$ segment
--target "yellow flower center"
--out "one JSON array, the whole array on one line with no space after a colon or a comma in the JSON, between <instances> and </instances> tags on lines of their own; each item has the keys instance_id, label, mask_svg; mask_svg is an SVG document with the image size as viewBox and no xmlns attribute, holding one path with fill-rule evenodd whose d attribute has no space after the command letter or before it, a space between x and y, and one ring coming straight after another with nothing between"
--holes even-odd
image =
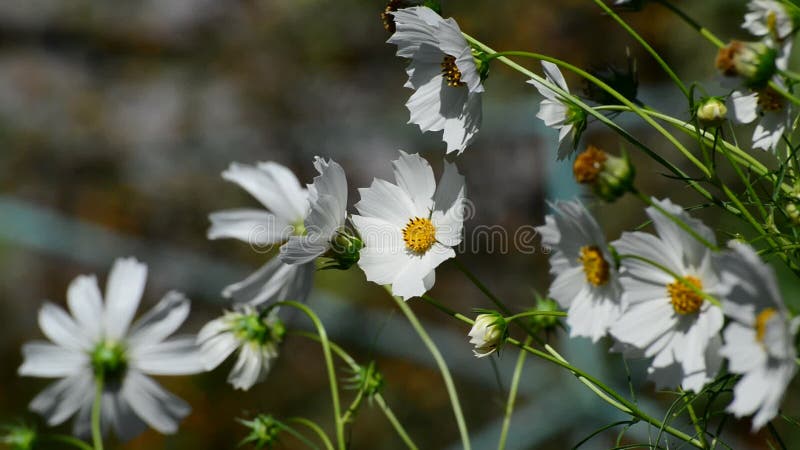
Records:
<instances>
[{"instance_id":1,"label":"yellow flower center","mask_svg":"<svg viewBox=\"0 0 800 450\"><path fill-rule=\"evenodd\" d=\"M609 275L610 267L603 257L602 253L597 246L585 246L580 249L579 261L583 264L583 268L587 281L595 286L600 286L606 284L609 279Z\"/></svg>"},{"instance_id":2,"label":"yellow flower center","mask_svg":"<svg viewBox=\"0 0 800 450\"><path fill-rule=\"evenodd\" d=\"M407 248L417 253L425 253L436 241L435 235L436 229L430 219L425 218L413 217L402 230L404 240Z\"/></svg>"},{"instance_id":3,"label":"yellow flower center","mask_svg":"<svg viewBox=\"0 0 800 450\"><path fill-rule=\"evenodd\" d=\"M599 173L603 170L607 156L605 152L590 144L586 150L577 156L573 165L573 173L577 182L583 184L591 184L596 180Z\"/></svg>"},{"instance_id":4,"label":"yellow flower center","mask_svg":"<svg viewBox=\"0 0 800 450\"><path fill-rule=\"evenodd\" d=\"M442 69L442 73L447 82L448 86L455 87L464 86L465 84L461 79L462 75L460 71L455 62L455 57L449 55L445 55L442 63L441 64Z\"/></svg>"},{"instance_id":5,"label":"yellow flower center","mask_svg":"<svg viewBox=\"0 0 800 450\"><path fill-rule=\"evenodd\" d=\"M776 312L774 308L766 308L761 312L757 315L755 328L756 330L756 337L758 341L763 343L764 335L765 337L767 323Z\"/></svg>"},{"instance_id":6,"label":"yellow flower center","mask_svg":"<svg viewBox=\"0 0 800 450\"><path fill-rule=\"evenodd\" d=\"M772 34L777 35L777 15L774 11L770 11L767 15L766 20L766 24L768 29Z\"/></svg>"},{"instance_id":7,"label":"yellow flower center","mask_svg":"<svg viewBox=\"0 0 800 450\"><path fill-rule=\"evenodd\" d=\"M396 30L396 25L393 17L391 13L396 11L402 6L400 0L390 0L385 7L383 12L380 14L383 25L386 31L393 34Z\"/></svg>"},{"instance_id":8,"label":"yellow flower center","mask_svg":"<svg viewBox=\"0 0 800 450\"><path fill-rule=\"evenodd\" d=\"M784 106L784 101L783 97L771 88L766 88L759 91L757 95L757 103L759 108L763 111L773 112L782 110Z\"/></svg>"},{"instance_id":9,"label":"yellow flower center","mask_svg":"<svg viewBox=\"0 0 800 450\"><path fill-rule=\"evenodd\" d=\"M704 300L702 296L697 291L702 289L703 286L701 280L692 276L686 276L684 281L676 279L674 282L667 285L667 290L669 294L671 303L675 312L683 315L695 313L699 310Z\"/></svg>"}]
</instances>

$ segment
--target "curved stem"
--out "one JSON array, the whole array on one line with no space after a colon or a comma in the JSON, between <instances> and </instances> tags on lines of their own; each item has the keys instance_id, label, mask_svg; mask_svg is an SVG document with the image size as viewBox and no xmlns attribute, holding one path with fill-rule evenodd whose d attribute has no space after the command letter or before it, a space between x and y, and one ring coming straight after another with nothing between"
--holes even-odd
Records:
<instances>
[{"instance_id":1,"label":"curved stem","mask_svg":"<svg viewBox=\"0 0 800 450\"><path fill-rule=\"evenodd\" d=\"M418 448L406 431L380 393L376 393L373 397L374 401L378 404L386 417L392 425L399 436L410 450L418 450ZM345 350L333 342L329 342L331 350L353 370L359 370L360 366ZM308 332L291 330L288 334L298 336L313 340L318 343L322 341L317 335Z\"/></svg>"},{"instance_id":2,"label":"curved stem","mask_svg":"<svg viewBox=\"0 0 800 450\"><path fill-rule=\"evenodd\" d=\"M93 447L81 440L71 436L63 435L44 435L39 438L47 443L47 441L69 445L82 450L93 450Z\"/></svg>"},{"instance_id":3,"label":"curved stem","mask_svg":"<svg viewBox=\"0 0 800 450\"><path fill-rule=\"evenodd\" d=\"M346 424L352 419L356 412L359 408L362 401L364 392L363 390L359 390L355 398L350 405L346 411L341 421Z\"/></svg>"},{"instance_id":4,"label":"curved stem","mask_svg":"<svg viewBox=\"0 0 800 450\"><path fill-rule=\"evenodd\" d=\"M521 351L520 350L516 363L512 378L505 410L505 416L503 420L502 427L497 449L500 450L504 450L506 443L508 430L509 430L515 404L518 388L520 381L522 372L526 358L527 352ZM530 336L525 339L525 345L531 345L532 339Z\"/></svg>"},{"instance_id":5,"label":"curved stem","mask_svg":"<svg viewBox=\"0 0 800 450\"><path fill-rule=\"evenodd\" d=\"M346 445L344 435L344 428L341 415L337 380L332 356L330 343L325 329L318 317L313 311L304 304L292 301L276 302L269 309L280 306L288 306L299 310L305 314L312 322L319 336L323 352L331 394L332 401L337 444L339 450L346 450Z\"/></svg>"},{"instance_id":6,"label":"curved stem","mask_svg":"<svg viewBox=\"0 0 800 450\"><path fill-rule=\"evenodd\" d=\"M517 319L525 317L534 316L547 316L566 317L567 313L563 311L527 311L503 319L507 322L511 322Z\"/></svg>"},{"instance_id":7,"label":"curved stem","mask_svg":"<svg viewBox=\"0 0 800 450\"><path fill-rule=\"evenodd\" d=\"M705 433L695 412L694 408L692 404L693 399L689 399L689 394L685 393L682 389L678 389L680 393L683 394L683 400L690 418L690 420L700 441L703 445L703 448L708 448L708 444L705 437Z\"/></svg>"},{"instance_id":8,"label":"curved stem","mask_svg":"<svg viewBox=\"0 0 800 450\"><path fill-rule=\"evenodd\" d=\"M390 287L386 287L386 290L406 317L433 357L443 378L456 420L464 450L470 450L471 448L468 431L463 415L454 383L448 367L439 350L417 318L416 316L403 299L392 294Z\"/></svg>"},{"instance_id":9,"label":"curved stem","mask_svg":"<svg viewBox=\"0 0 800 450\"><path fill-rule=\"evenodd\" d=\"M314 432L318 436L325 446L326 450L334 450L334 447L330 440L323 430L317 424L310 420L306 419L302 417L294 417L286 420L288 422L293 422L304 426L308 428Z\"/></svg>"},{"instance_id":10,"label":"curved stem","mask_svg":"<svg viewBox=\"0 0 800 450\"><path fill-rule=\"evenodd\" d=\"M94 449L97 450L103 450L103 441L101 425L101 420L102 400L104 389L104 380L102 375L95 377L96 388L95 392L95 396L91 412L91 427Z\"/></svg>"},{"instance_id":11,"label":"curved stem","mask_svg":"<svg viewBox=\"0 0 800 450\"><path fill-rule=\"evenodd\" d=\"M513 338L508 337L506 342L538 357L568 370L600 397L622 412L661 428L668 433L698 448L702 448L700 442L685 433L666 424L640 410L638 406L589 374L573 366L561 356L557 357L531 347ZM424 295L423 300L431 304L441 311L471 326L475 322L461 314L454 311Z\"/></svg>"},{"instance_id":12,"label":"curved stem","mask_svg":"<svg viewBox=\"0 0 800 450\"><path fill-rule=\"evenodd\" d=\"M651 55L687 98L692 103L692 94L678 76L656 51L631 27L614 11L610 8L601 0L593 0L603 11L613 19L635 40Z\"/></svg>"},{"instance_id":13,"label":"curved stem","mask_svg":"<svg viewBox=\"0 0 800 450\"><path fill-rule=\"evenodd\" d=\"M710 42L718 48L721 48L725 46L724 42L717 37L708 29L701 25L681 10L673 5L667 0L655 0L660 4L675 14Z\"/></svg>"}]
</instances>

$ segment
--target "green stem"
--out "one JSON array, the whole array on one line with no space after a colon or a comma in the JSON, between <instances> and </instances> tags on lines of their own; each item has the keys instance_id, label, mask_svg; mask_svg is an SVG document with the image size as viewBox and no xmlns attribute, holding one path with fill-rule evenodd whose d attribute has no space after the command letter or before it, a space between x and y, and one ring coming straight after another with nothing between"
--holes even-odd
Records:
<instances>
[{"instance_id":1,"label":"green stem","mask_svg":"<svg viewBox=\"0 0 800 450\"><path fill-rule=\"evenodd\" d=\"M319 336L326 366L332 401L337 444L339 450L346 450L346 444L344 434L344 426L341 415L337 380L331 350L331 346L325 329L318 317L313 311L304 304L292 301L285 301L272 304L268 309L281 306L285 306L297 309L304 313L312 322Z\"/></svg>"},{"instance_id":2,"label":"green stem","mask_svg":"<svg viewBox=\"0 0 800 450\"><path fill-rule=\"evenodd\" d=\"M500 450L504 450L516 400L518 388L520 381L522 372L526 358L527 352L520 351L518 356L513 374L505 410L505 415L503 420L502 427L497 449ZM530 336L525 339L525 345L531 345L532 339Z\"/></svg>"},{"instance_id":3,"label":"green stem","mask_svg":"<svg viewBox=\"0 0 800 450\"><path fill-rule=\"evenodd\" d=\"M399 436L410 450L419 450L406 431L380 393L377 393L372 397L379 406L388 420L392 425ZM350 367L350 369L356 371L360 369L359 364L343 349L338 345L333 342L329 342L331 350ZM321 341L317 335L308 332L292 330L289 334L306 338L319 343Z\"/></svg>"},{"instance_id":4,"label":"green stem","mask_svg":"<svg viewBox=\"0 0 800 450\"><path fill-rule=\"evenodd\" d=\"M692 400L688 399L689 394L685 393L681 388L679 391L683 396L683 400L686 406L687 411L698 438L702 444L704 449L708 447L708 443L705 437L705 433L700 423L692 405Z\"/></svg>"},{"instance_id":5,"label":"green stem","mask_svg":"<svg viewBox=\"0 0 800 450\"><path fill-rule=\"evenodd\" d=\"M547 316L566 317L568 313L561 311L527 311L505 318L505 322L511 322L517 319L530 316Z\"/></svg>"},{"instance_id":6,"label":"green stem","mask_svg":"<svg viewBox=\"0 0 800 450\"><path fill-rule=\"evenodd\" d=\"M687 98L692 102L692 94L678 76L656 51L631 27L613 10L606 5L602 0L593 0L603 11L613 19L651 55Z\"/></svg>"},{"instance_id":7,"label":"green stem","mask_svg":"<svg viewBox=\"0 0 800 450\"><path fill-rule=\"evenodd\" d=\"M454 257L453 261L456 266L479 290L497 306L500 311L507 315L511 313L511 312L500 299L496 296L458 259Z\"/></svg>"},{"instance_id":8,"label":"green stem","mask_svg":"<svg viewBox=\"0 0 800 450\"><path fill-rule=\"evenodd\" d=\"M63 435L44 435L39 438L45 442L49 442L65 444L70 445L76 448L83 450L93 450L93 447L81 440L71 436Z\"/></svg>"},{"instance_id":9,"label":"green stem","mask_svg":"<svg viewBox=\"0 0 800 450\"><path fill-rule=\"evenodd\" d=\"M352 419L356 412L359 408L363 398L364 390L359 390L356 396L346 411L341 421L346 424Z\"/></svg>"},{"instance_id":10,"label":"green stem","mask_svg":"<svg viewBox=\"0 0 800 450\"><path fill-rule=\"evenodd\" d=\"M317 424L312 421L302 417L294 417L286 420L286 422L292 422L301 425L305 426L311 430L318 436L325 446L326 450L334 450L334 446L328 437L322 429Z\"/></svg>"},{"instance_id":11,"label":"green stem","mask_svg":"<svg viewBox=\"0 0 800 450\"><path fill-rule=\"evenodd\" d=\"M594 377L571 365L562 357L557 357L529 346L513 338L508 337L505 342L516 346L525 351L568 370L586 385L591 386L592 390L611 405L623 412L657 427L662 428L668 433L698 448L702 448L700 442L683 432L663 423L640 410L636 405ZM427 296L422 296L424 300L441 311L471 326L474 325L474 321Z\"/></svg>"},{"instance_id":12,"label":"green stem","mask_svg":"<svg viewBox=\"0 0 800 450\"><path fill-rule=\"evenodd\" d=\"M454 383L448 367L439 350L417 318L415 314L403 299L392 294L391 288L387 286L386 290L406 317L433 357L443 378L457 424L464 450L470 450L471 448L468 431Z\"/></svg>"},{"instance_id":13,"label":"green stem","mask_svg":"<svg viewBox=\"0 0 800 450\"><path fill-rule=\"evenodd\" d=\"M680 153L700 170L701 170L706 178L711 178L710 170L671 134L653 119L644 113L642 109L603 81L584 70L571 64L556 58L537 53L522 51L502 51L496 55L525 57L543 61L547 61L569 70L586 79L599 87L615 98L618 101L629 108L669 141ZM488 55L493 58L500 57L493 55ZM537 81L541 78L537 76Z\"/></svg>"},{"instance_id":14,"label":"green stem","mask_svg":"<svg viewBox=\"0 0 800 450\"><path fill-rule=\"evenodd\" d=\"M717 299L696 286L686 278L668 268L667 267L652 260L639 255L627 254L620 254L619 259L635 259L646 263L666 273L690 289L696 294L718 307L721 307L721 302Z\"/></svg>"},{"instance_id":15,"label":"green stem","mask_svg":"<svg viewBox=\"0 0 800 450\"><path fill-rule=\"evenodd\" d=\"M646 204L654 208L669 219L702 244L713 251L718 251L719 247L702 236L695 230L678 217L663 208L650 197L639 191L633 188L633 193Z\"/></svg>"},{"instance_id":16,"label":"green stem","mask_svg":"<svg viewBox=\"0 0 800 450\"><path fill-rule=\"evenodd\" d=\"M682 19L686 23L719 49L720 48L724 47L725 43L717 37L709 30L694 20L678 8L673 5L667 0L655 0L659 3Z\"/></svg>"},{"instance_id":17,"label":"green stem","mask_svg":"<svg viewBox=\"0 0 800 450\"><path fill-rule=\"evenodd\" d=\"M91 412L91 427L94 449L95 450L103 450L103 439L101 425L102 399L104 390L104 380L102 374L95 377L96 387L95 396Z\"/></svg>"}]
</instances>

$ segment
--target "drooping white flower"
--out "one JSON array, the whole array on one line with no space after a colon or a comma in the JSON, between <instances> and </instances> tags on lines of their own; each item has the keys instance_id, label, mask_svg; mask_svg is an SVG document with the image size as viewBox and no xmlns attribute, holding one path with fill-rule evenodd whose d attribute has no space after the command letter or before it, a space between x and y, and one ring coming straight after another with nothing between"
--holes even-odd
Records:
<instances>
[{"instance_id":1,"label":"drooping white flower","mask_svg":"<svg viewBox=\"0 0 800 450\"><path fill-rule=\"evenodd\" d=\"M734 91L730 97L730 104L734 114L735 121L742 124L751 123L758 120L752 138L754 148L758 148L775 153L777 147L790 124L791 116L791 111L786 99L769 87L766 87L757 91L748 92L740 90Z\"/></svg>"},{"instance_id":2,"label":"drooping white flower","mask_svg":"<svg viewBox=\"0 0 800 450\"><path fill-rule=\"evenodd\" d=\"M555 277L550 287L548 296L558 302L561 307L568 310L567 323L570 327L570 335L588 337L595 342L605 335L609 327L618 319L620 312L619 300L622 293L614 260L609 250L602 230L594 218L578 200L569 202L557 202L552 206L554 214L545 216L545 225L536 228L542 237L542 243L553 250L550 259L551 268L550 273Z\"/></svg>"},{"instance_id":3,"label":"drooping white flower","mask_svg":"<svg viewBox=\"0 0 800 450\"><path fill-rule=\"evenodd\" d=\"M210 215L211 226L208 232L208 239L235 238L258 248L281 244L294 235L301 235L305 232L304 222L309 213L309 193L288 168L273 162L264 162L255 166L233 163L222 175L224 179L238 184L262 204L267 210L251 209L240 209L215 212ZM304 301L310 292L315 268L313 262L295 265L286 264L279 258L273 258L244 280L226 287L222 294L236 302L257 305L275 301L290 300Z\"/></svg>"},{"instance_id":4,"label":"drooping white flower","mask_svg":"<svg viewBox=\"0 0 800 450\"><path fill-rule=\"evenodd\" d=\"M393 294L407 299L422 295L433 286L435 279L435 268L444 261L455 256L453 248L461 242L462 235L465 194L464 177L459 174L455 164L444 161L444 171L437 186L432 169L426 160L415 154L410 155L401 151L401 157L393 162L396 185L385 180L375 179L370 187L359 189L361 200L355 206L361 215L353 215L352 219L364 243L360 256L359 265L365 273L368 280L383 285L391 284Z\"/></svg>"},{"instance_id":5,"label":"drooping white flower","mask_svg":"<svg viewBox=\"0 0 800 450\"><path fill-rule=\"evenodd\" d=\"M638 349L643 357L651 358L651 374L656 373L663 383L674 386L680 384L686 389L697 392L713 377L718 369L718 361L707 356L707 349L723 325L723 312L703 295L719 296L721 286L718 274L712 262L712 252L702 243L659 210L651 206L645 210L653 222L657 235L640 232L625 232L619 240L612 243L621 259L620 281L624 290L622 298L622 315L610 329L610 334L623 344ZM715 243L713 232L698 220L691 217L670 200L653 200L659 208L681 221L709 243ZM670 383L665 376L674 377Z\"/></svg>"},{"instance_id":6,"label":"drooping white flower","mask_svg":"<svg viewBox=\"0 0 800 450\"><path fill-rule=\"evenodd\" d=\"M95 395L97 377L102 377L104 386L102 397L102 425L105 430L112 426L120 439L131 439L149 426L163 433L175 433L180 421L191 411L188 404L165 390L147 375L185 375L203 372L204 368L193 337L170 337L189 315L190 301L178 292L170 292L153 308L131 325L146 283L147 267L132 258L116 260L108 278L104 301L95 276L79 276L69 285L67 301L71 315L53 303L46 303L39 311L39 326L51 342L37 341L23 345L24 362L19 369L19 375L60 379L37 396L30 404L31 410L43 415L51 427L60 424L76 414L74 433L83 437L90 433L90 417Z\"/></svg>"},{"instance_id":7,"label":"drooping white flower","mask_svg":"<svg viewBox=\"0 0 800 450\"><path fill-rule=\"evenodd\" d=\"M586 115L584 111L537 80L531 79L527 83L534 85L541 95L545 97L541 102L537 117L543 121L545 125L559 131L559 147L557 159L562 160L569 156L575 148L571 146L565 146L561 145L566 137L574 132L574 138L577 139L585 126ZM569 88L557 65L543 60L542 65L546 80L569 93Z\"/></svg>"},{"instance_id":8,"label":"drooping white flower","mask_svg":"<svg viewBox=\"0 0 800 450\"><path fill-rule=\"evenodd\" d=\"M278 348L286 329L277 316L277 307L263 318L253 307L246 306L238 311L226 312L223 316L211 321L202 328L197 337L197 341L204 359L206 369L210 371L218 366L233 353L238 350L238 358L227 380L237 389L249 390L254 384L263 380L269 372L272 360L278 356Z\"/></svg>"},{"instance_id":9,"label":"drooping white flower","mask_svg":"<svg viewBox=\"0 0 800 450\"><path fill-rule=\"evenodd\" d=\"M787 68L792 46L792 40L791 36L795 26L793 18L783 3L773 0L751 0L748 4L749 12L745 14L742 27L754 35L766 38L767 42L779 50L776 65L783 70Z\"/></svg>"},{"instance_id":10,"label":"drooping white flower","mask_svg":"<svg viewBox=\"0 0 800 450\"><path fill-rule=\"evenodd\" d=\"M502 344L507 335L507 324L503 317L496 313L485 313L477 316L471 329L467 335L472 339L468 342L474 346L473 352L476 357L481 358L488 356L495 352Z\"/></svg>"},{"instance_id":11,"label":"drooping white flower","mask_svg":"<svg viewBox=\"0 0 800 450\"><path fill-rule=\"evenodd\" d=\"M344 227L347 215L347 183L344 171L340 165L331 159L327 161L316 156L314 164L320 175L314 178L313 184L308 186L310 211L304 222L305 234L301 236L290 236L288 242L281 247L280 256L282 261L289 264L301 264L311 262L328 251L335 243L334 241Z\"/></svg>"},{"instance_id":12,"label":"drooping white flower","mask_svg":"<svg viewBox=\"0 0 800 450\"><path fill-rule=\"evenodd\" d=\"M762 262L754 250L748 245L740 243L730 243L731 249L718 257L725 292L723 298L723 310L732 320L725 329L723 335L725 343L720 352L728 361L728 371L743 375L734 388L734 399L727 409L738 417L754 414L752 425L755 432L776 416L782 398L790 381L797 371L796 354L794 343L798 322L792 320L779 292L775 275L771 268Z\"/></svg>"},{"instance_id":13,"label":"drooping white flower","mask_svg":"<svg viewBox=\"0 0 800 450\"><path fill-rule=\"evenodd\" d=\"M482 94L484 90L479 72L470 47L454 19L444 19L429 8L418 6L393 12L396 31L386 42L397 45L397 55L411 60L407 69L409 79L405 86L415 90L406 105L410 112L410 122L418 125L422 131L443 131L443 140L447 145L447 153L456 151L460 153L472 142L480 127L482 118Z\"/></svg>"}]
</instances>

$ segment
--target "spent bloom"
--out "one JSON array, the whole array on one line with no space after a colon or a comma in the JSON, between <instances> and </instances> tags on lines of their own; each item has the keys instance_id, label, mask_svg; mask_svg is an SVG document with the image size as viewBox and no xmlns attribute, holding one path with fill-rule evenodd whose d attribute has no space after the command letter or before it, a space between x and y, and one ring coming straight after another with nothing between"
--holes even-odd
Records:
<instances>
[{"instance_id":1,"label":"spent bloom","mask_svg":"<svg viewBox=\"0 0 800 450\"><path fill-rule=\"evenodd\" d=\"M480 127L482 118L482 94L484 90L478 68L470 46L466 41L454 19L444 19L428 7L418 6L398 10L392 13L396 30L387 42L397 46L397 56L410 59L407 71L409 78L405 86L415 90L405 105L410 110L410 122L418 125L422 131L443 131L443 140L447 145L447 153L454 152L461 153L472 142Z\"/></svg>"},{"instance_id":2,"label":"spent bloom","mask_svg":"<svg viewBox=\"0 0 800 450\"><path fill-rule=\"evenodd\" d=\"M266 377L271 367L271 361L277 357L279 346L285 333L285 327L277 316L277 308L263 316L251 306L244 306L241 310L229 312L205 325L198 334L197 341L204 359L206 370L212 370L218 366L233 353L238 351L238 357L227 381L237 389L248 390L255 384Z\"/></svg>"},{"instance_id":3,"label":"spent bloom","mask_svg":"<svg viewBox=\"0 0 800 450\"><path fill-rule=\"evenodd\" d=\"M139 434L148 425L162 433L175 433L179 423L190 411L189 405L165 390L147 375L187 375L205 371L193 337L169 337L179 328L189 314L189 300L179 293L170 292L152 309L132 323L145 286L147 271L146 266L131 258L117 260L112 268L106 285L105 303L95 276L78 276L70 285L67 292L67 302L71 315L58 306L47 302L39 311L39 326L51 342L37 341L23 345L24 362L19 369L19 375L60 379L34 398L30 405L32 410L43 415L52 427L75 415L74 434L82 436L89 435L91 412L98 380L102 380L102 425L105 430L112 426L120 438L129 439Z\"/></svg>"},{"instance_id":4,"label":"spent bloom","mask_svg":"<svg viewBox=\"0 0 800 450\"><path fill-rule=\"evenodd\" d=\"M273 162L262 162L255 166L233 163L222 175L224 179L236 183L262 204L267 209L238 209L215 212L210 215L211 226L208 232L208 239L233 238L258 247L282 244L291 237L305 234L304 222L309 213L309 193L288 168ZM223 291L224 297L231 298L236 302L256 305L289 299L300 301L306 300L311 288L315 269L313 262L295 265L286 264L279 258L273 258L244 280L226 287Z\"/></svg>"},{"instance_id":5,"label":"spent bloom","mask_svg":"<svg viewBox=\"0 0 800 450\"><path fill-rule=\"evenodd\" d=\"M617 157L609 154L590 144L586 150L578 155L573 164L573 176L578 183L590 186L595 194L606 201L611 202L632 190L635 173L634 167L630 162L627 156Z\"/></svg>"},{"instance_id":6,"label":"spent bloom","mask_svg":"<svg viewBox=\"0 0 800 450\"><path fill-rule=\"evenodd\" d=\"M471 329L468 334L470 338L469 343L474 346L473 351L474 355L479 358L485 357L490 355L500 348L508 334L506 321L502 316L495 312L481 314L477 316Z\"/></svg>"},{"instance_id":7,"label":"spent bloom","mask_svg":"<svg viewBox=\"0 0 800 450\"><path fill-rule=\"evenodd\" d=\"M444 171L437 186L431 166L417 154L407 154L401 151L399 159L393 161L395 184L376 178L370 187L359 189L361 199L355 206L360 215L353 215L352 219L364 243L358 264L365 273L367 280L383 285L390 284L393 294L407 299L424 294L435 283L435 268L442 262L455 256L453 248L461 242L462 235L465 195L464 177L459 174L455 164L444 161Z\"/></svg>"},{"instance_id":8,"label":"spent bloom","mask_svg":"<svg viewBox=\"0 0 800 450\"><path fill-rule=\"evenodd\" d=\"M719 256L719 264L725 289L722 309L731 320L723 334L725 343L719 353L728 360L728 370L742 376L734 388L734 399L726 409L738 417L754 414L752 425L754 431L762 427L777 415L781 400L789 383L797 371L795 341L798 322L790 319L789 313L781 298L775 275L771 268L761 261L754 250L748 245L740 243L731 243L731 249Z\"/></svg>"},{"instance_id":9,"label":"spent bloom","mask_svg":"<svg viewBox=\"0 0 800 450\"><path fill-rule=\"evenodd\" d=\"M528 83L534 85L541 95L545 97L541 102L537 117L543 121L545 125L559 131L559 149L557 158L561 160L567 157L573 150L586 126L586 112L562 96L553 91L550 87L535 79L529 79ZM543 60L542 65L546 80L568 93L570 92L563 75L555 64ZM562 146L564 139L572 133L573 146Z\"/></svg>"},{"instance_id":10,"label":"spent bloom","mask_svg":"<svg viewBox=\"0 0 800 450\"><path fill-rule=\"evenodd\" d=\"M738 79L746 86L752 88L760 88L766 85L775 73L777 68L776 63L777 51L764 42L746 42L734 40L726 46L719 49L716 59L716 67L725 77Z\"/></svg>"},{"instance_id":11,"label":"spent bloom","mask_svg":"<svg viewBox=\"0 0 800 450\"><path fill-rule=\"evenodd\" d=\"M608 329L617 319L620 313L619 299L622 292L613 256L609 250L602 230L594 218L579 201L557 202L551 205L554 213L545 217L545 225L536 228L542 237L542 244L554 250L550 257L551 273L554 277L548 296L558 302L568 313L566 321L570 328L570 335L587 337L596 342L607 333Z\"/></svg>"},{"instance_id":12,"label":"spent bloom","mask_svg":"<svg viewBox=\"0 0 800 450\"><path fill-rule=\"evenodd\" d=\"M287 264L302 264L309 263L329 252L339 261L342 269L356 262L360 248L360 240L347 234L344 229L347 216L347 183L344 171L340 165L332 160L327 160L317 157L313 163L319 174L308 188L310 211L304 221L305 235L292 235L280 250L280 259Z\"/></svg>"},{"instance_id":13,"label":"spent bloom","mask_svg":"<svg viewBox=\"0 0 800 450\"><path fill-rule=\"evenodd\" d=\"M698 220L690 216L670 201L653 199L655 206L648 207L646 211L654 225L657 235L641 232L626 232L612 244L621 258L622 314L617 322L611 326L609 333L623 345L638 350L638 354L651 359L649 372L659 383L674 386L680 384L686 389L697 392L713 377L718 369L718 362L706 353L723 325L723 311L706 298L710 295L719 296L721 286L718 274L712 262L712 252L706 245L675 222L679 221L708 243L715 244L713 232Z\"/></svg>"}]
</instances>

